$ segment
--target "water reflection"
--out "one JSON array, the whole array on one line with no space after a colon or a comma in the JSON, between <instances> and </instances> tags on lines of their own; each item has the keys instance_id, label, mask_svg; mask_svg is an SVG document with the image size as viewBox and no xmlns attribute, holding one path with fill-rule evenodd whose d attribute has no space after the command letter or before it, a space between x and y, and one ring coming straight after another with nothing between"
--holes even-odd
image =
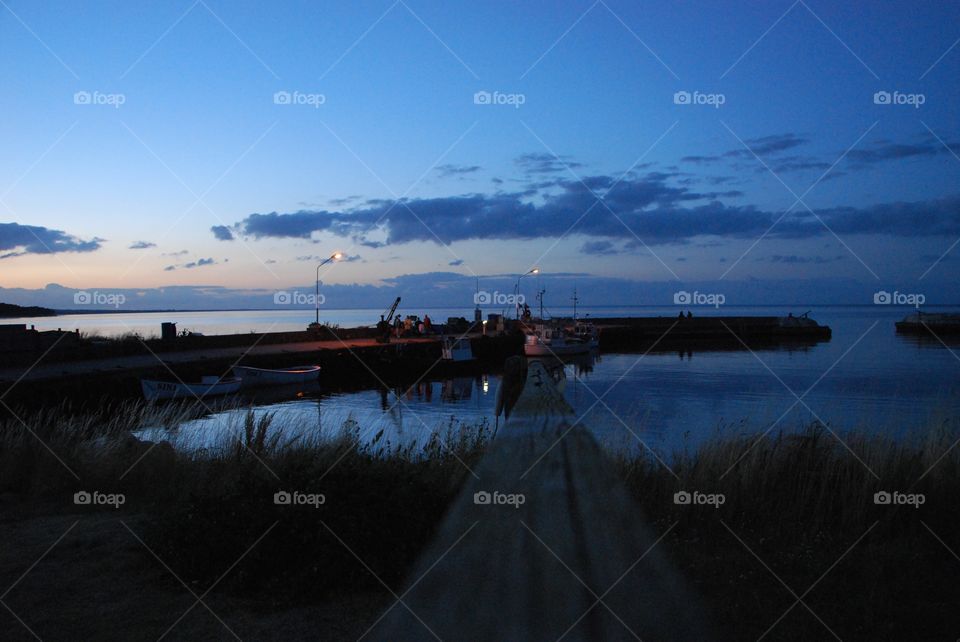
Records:
<instances>
[{"instance_id":1,"label":"water reflection","mask_svg":"<svg viewBox=\"0 0 960 642\"><path fill-rule=\"evenodd\" d=\"M839 311L838 316L822 319L833 327L833 340L812 346L792 345L716 350L689 349L581 356L556 363L550 367L565 378L564 394L580 421L604 443L617 447L641 449L640 440L666 454L695 446L719 432L726 434L793 431L819 417L841 434L845 430L881 431L894 437L922 433L945 420L960 418L960 365L958 337L946 338L947 348L934 337L896 335L892 323L899 313L865 307ZM502 380L497 374L418 382L414 385L346 392L267 390L244 402L256 404L255 413L273 412L287 434L336 435L344 425L356 426L361 439L372 439L380 430L391 445L423 442L431 433L482 424L495 425L495 402ZM212 444L227 434L223 425L232 422L241 428L244 410L232 409L183 424L174 436L188 444ZM156 438L171 436L154 431ZM803 397L804 404L798 404L795 395Z\"/></svg>"}]
</instances>

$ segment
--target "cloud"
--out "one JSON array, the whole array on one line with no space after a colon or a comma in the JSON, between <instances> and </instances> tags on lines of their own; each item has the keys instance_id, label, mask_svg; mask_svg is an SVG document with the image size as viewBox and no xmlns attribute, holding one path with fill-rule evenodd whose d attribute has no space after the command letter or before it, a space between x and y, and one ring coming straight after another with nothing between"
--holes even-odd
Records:
<instances>
[{"instance_id":1,"label":"cloud","mask_svg":"<svg viewBox=\"0 0 960 642\"><path fill-rule=\"evenodd\" d=\"M851 150L847 156L854 166L864 166L884 162L890 160L897 160L920 157L930 157L952 153L960 153L960 142L949 143L945 145L936 139L928 138L918 143L912 144L895 143L885 140L875 141L863 148Z\"/></svg>"},{"instance_id":2,"label":"cloud","mask_svg":"<svg viewBox=\"0 0 960 642\"><path fill-rule=\"evenodd\" d=\"M584 243L580 248L580 253L591 255L611 255L618 254L619 250L615 247L613 243L609 241L604 240L602 241L589 241Z\"/></svg>"},{"instance_id":3,"label":"cloud","mask_svg":"<svg viewBox=\"0 0 960 642\"><path fill-rule=\"evenodd\" d=\"M178 265L169 265L164 268L164 271L173 271L177 269L196 269L194 268L218 264L213 258L201 258L201 259Z\"/></svg>"},{"instance_id":4,"label":"cloud","mask_svg":"<svg viewBox=\"0 0 960 642\"><path fill-rule=\"evenodd\" d=\"M845 152L839 151L828 159L804 155L782 156L783 153L808 143L810 139L791 133L787 133L745 140L746 146L741 146L716 155L689 155L681 158L682 162L700 165L728 162L734 169L750 170L749 161L756 165L755 153L777 174L806 171L825 171L831 168L836 158L843 158L848 169L863 170L880 163L913 158L930 158L950 154L960 154L960 142L942 142L936 138L926 135L911 143L899 143L884 139L879 139ZM844 172L833 170L824 180L844 176ZM760 173L766 172L768 168L760 164L754 170Z\"/></svg>"},{"instance_id":5,"label":"cloud","mask_svg":"<svg viewBox=\"0 0 960 642\"><path fill-rule=\"evenodd\" d=\"M156 243L145 241L138 241L130 245L128 249L146 249L156 247Z\"/></svg>"},{"instance_id":6,"label":"cloud","mask_svg":"<svg viewBox=\"0 0 960 642\"><path fill-rule=\"evenodd\" d=\"M217 225L210 228L216 239L223 241L230 241L234 240L234 236L230 228L226 226L222 225Z\"/></svg>"},{"instance_id":7,"label":"cloud","mask_svg":"<svg viewBox=\"0 0 960 642\"><path fill-rule=\"evenodd\" d=\"M437 171L441 178L456 176L460 177L480 171L482 167L478 165L467 165L446 164L435 167L436 172Z\"/></svg>"},{"instance_id":8,"label":"cloud","mask_svg":"<svg viewBox=\"0 0 960 642\"><path fill-rule=\"evenodd\" d=\"M806 144L810 140L793 133L785 133L744 140L745 145L741 145L737 147L718 155L691 155L682 157L681 162L700 164L706 164L718 162L728 159L753 159L755 155L762 157L775 155Z\"/></svg>"},{"instance_id":9,"label":"cloud","mask_svg":"<svg viewBox=\"0 0 960 642\"><path fill-rule=\"evenodd\" d=\"M847 259L848 255L838 255L831 257L825 257L819 256L807 257L795 255L773 255L769 257L759 257L754 260L761 262L768 261L773 263L794 264L823 264Z\"/></svg>"},{"instance_id":10,"label":"cloud","mask_svg":"<svg viewBox=\"0 0 960 642\"><path fill-rule=\"evenodd\" d=\"M543 153L528 153L517 157L514 161L517 166L523 171L528 174L545 174L569 171L571 169L583 168L583 164L578 162L572 161L569 156L555 156L551 154Z\"/></svg>"},{"instance_id":11,"label":"cloud","mask_svg":"<svg viewBox=\"0 0 960 642\"><path fill-rule=\"evenodd\" d=\"M160 256L173 256L171 257L183 256L189 254L189 250L182 250L168 253L164 253Z\"/></svg>"},{"instance_id":12,"label":"cloud","mask_svg":"<svg viewBox=\"0 0 960 642\"><path fill-rule=\"evenodd\" d=\"M448 262L448 266L456 267L464 264L464 260L462 259L455 259Z\"/></svg>"},{"instance_id":13,"label":"cloud","mask_svg":"<svg viewBox=\"0 0 960 642\"><path fill-rule=\"evenodd\" d=\"M383 199L343 212L321 210L287 213L251 214L234 226L241 234L255 238L309 238L317 232L329 232L374 247L419 242L450 243L469 240L523 240L561 237L567 232L597 239L634 241L638 236L650 245L686 243L697 237L757 238L782 217L780 212L763 211L751 205L730 204L723 201L743 195L739 191L705 192L669 183L672 175L654 172L620 180L611 175L586 176L583 180L556 180L553 192L480 194L404 199L401 206ZM782 219L769 233L773 238L814 238L828 233L824 223L838 234L886 234L906 237L960 235L960 195L941 199L881 204L861 207L838 207L816 210L816 216L802 209ZM603 198L603 206L597 206L597 195ZM367 234L376 234L377 240L368 239Z\"/></svg>"},{"instance_id":14,"label":"cloud","mask_svg":"<svg viewBox=\"0 0 960 642\"><path fill-rule=\"evenodd\" d=\"M99 249L105 240L97 237L87 241L61 231L40 226L24 225L13 222L0 224L0 259L9 258L29 254L50 254L68 252L91 252Z\"/></svg>"},{"instance_id":15,"label":"cloud","mask_svg":"<svg viewBox=\"0 0 960 642\"><path fill-rule=\"evenodd\" d=\"M748 149L742 147L723 153L724 157L751 158L755 156L767 156L793 149L809 142L807 138L801 137L793 133L786 133L744 140Z\"/></svg>"}]
</instances>

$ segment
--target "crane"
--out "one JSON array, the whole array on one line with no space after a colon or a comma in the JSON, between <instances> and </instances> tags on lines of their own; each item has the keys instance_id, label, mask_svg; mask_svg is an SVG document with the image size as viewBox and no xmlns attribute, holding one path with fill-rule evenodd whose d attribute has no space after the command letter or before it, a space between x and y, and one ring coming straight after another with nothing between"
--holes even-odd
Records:
<instances>
[{"instance_id":1,"label":"crane","mask_svg":"<svg viewBox=\"0 0 960 642\"><path fill-rule=\"evenodd\" d=\"M381 320L377 323L377 327L379 334L377 341L381 343L389 343L391 330L391 323L397 308L402 298L398 296L392 305L384 315L381 315Z\"/></svg>"}]
</instances>

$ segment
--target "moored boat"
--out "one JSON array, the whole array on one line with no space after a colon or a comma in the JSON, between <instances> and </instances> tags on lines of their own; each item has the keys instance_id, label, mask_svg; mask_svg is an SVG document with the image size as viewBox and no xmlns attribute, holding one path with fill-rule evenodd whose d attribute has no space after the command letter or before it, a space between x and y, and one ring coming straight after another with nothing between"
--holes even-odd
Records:
<instances>
[{"instance_id":1,"label":"moored boat","mask_svg":"<svg viewBox=\"0 0 960 642\"><path fill-rule=\"evenodd\" d=\"M574 355L587 353L590 349L590 343L574 337L567 337L562 330L548 327L541 324L533 331L526 335L524 350L525 355L529 357L542 357Z\"/></svg>"},{"instance_id":2,"label":"moored boat","mask_svg":"<svg viewBox=\"0 0 960 642\"><path fill-rule=\"evenodd\" d=\"M319 381L319 374L321 369L320 365L307 365L280 369L267 369L244 366L233 366L233 375L240 379L243 388L252 387L278 385L301 384L311 383Z\"/></svg>"},{"instance_id":3,"label":"moored boat","mask_svg":"<svg viewBox=\"0 0 960 642\"><path fill-rule=\"evenodd\" d=\"M593 323L581 320L576 320L572 329L572 336L575 338L588 344L589 348L595 348L599 347L599 331Z\"/></svg>"},{"instance_id":4,"label":"moored boat","mask_svg":"<svg viewBox=\"0 0 960 642\"><path fill-rule=\"evenodd\" d=\"M239 391L242 381L238 378L222 378L215 376L204 376L199 383L188 383L161 381L141 379L141 387L144 397L149 401L182 398L201 398L229 394Z\"/></svg>"}]
</instances>

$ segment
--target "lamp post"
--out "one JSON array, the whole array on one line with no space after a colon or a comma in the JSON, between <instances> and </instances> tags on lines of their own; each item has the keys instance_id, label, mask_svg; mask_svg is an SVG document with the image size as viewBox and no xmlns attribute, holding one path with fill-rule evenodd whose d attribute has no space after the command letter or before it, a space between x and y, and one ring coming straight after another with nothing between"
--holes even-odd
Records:
<instances>
[{"instance_id":1,"label":"lamp post","mask_svg":"<svg viewBox=\"0 0 960 642\"><path fill-rule=\"evenodd\" d=\"M516 283L514 292L515 296L515 310L516 318L519 319L520 318L519 309L520 311L519 296L519 289L520 281L523 277L534 274L539 274L539 267L535 267L527 272L519 276Z\"/></svg>"},{"instance_id":2,"label":"lamp post","mask_svg":"<svg viewBox=\"0 0 960 642\"><path fill-rule=\"evenodd\" d=\"M341 252L336 252L328 258L319 263L316 268L316 276L315 299L316 312L315 325L319 327L319 294L320 268L333 261L341 259L343 255Z\"/></svg>"}]
</instances>

